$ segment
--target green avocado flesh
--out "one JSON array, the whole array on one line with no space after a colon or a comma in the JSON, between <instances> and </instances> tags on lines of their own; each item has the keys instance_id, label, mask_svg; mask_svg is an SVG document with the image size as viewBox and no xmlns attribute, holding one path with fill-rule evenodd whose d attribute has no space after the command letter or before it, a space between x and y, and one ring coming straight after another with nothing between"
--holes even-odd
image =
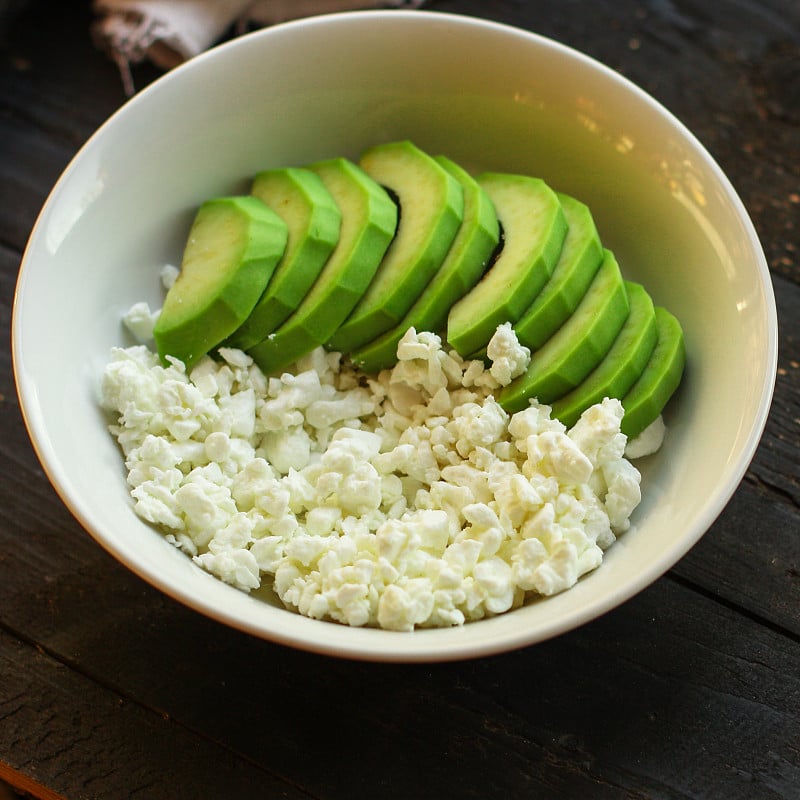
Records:
<instances>
[{"instance_id":1,"label":"green avocado flesh","mask_svg":"<svg viewBox=\"0 0 800 800\"><path fill-rule=\"evenodd\" d=\"M571 315L586 292L603 259L603 248L591 212L586 205L569 196L559 193L558 197L568 224L568 229L559 258L549 280L519 320L514 325L514 329L521 344L534 351L540 348Z\"/></svg>"},{"instance_id":2,"label":"green avocado flesh","mask_svg":"<svg viewBox=\"0 0 800 800\"><path fill-rule=\"evenodd\" d=\"M620 430L630 438L635 438L659 416L680 383L685 366L685 348L683 332L680 324L674 316L662 307L655 307L657 333L657 343L640 377L620 400L625 411Z\"/></svg>"},{"instance_id":3,"label":"green avocado flesh","mask_svg":"<svg viewBox=\"0 0 800 800\"><path fill-rule=\"evenodd\" d=\"M242 196L217 198L203 203L195 216L184 251L179 276L168 292L154 329L154 337L159 354L163 360L168 355L180 359L188 370L201 358L231 335L248 317L264 290L285 249L288 234L286 223L258 198Z\"/></svg>"},{"instance_id":4,"label":"green avocado flesh","mask_svg":"<svg viewBox=\"0 0 800 800\"><path fill-rule=\"evenodd\" d=\"M657 325L653 302L642 285L626 281L625 285L630 308L626 321L607 354L596 368L573 390L552 404L552 417L558 419L568 427L572 427L586 409L607 397L622 398L630 388L643 373L657 341Z\"/></svg>"},{"instance_id":5,"label":"green avocado flesh","mask_svg":"<svg viewBox=\"0 0 800 800\"><path fill-rule=\"evenodd\" d=\"M396 365L398 344L410 329L435 333L463 358L485 358L487 345L500 325L510 322L520 343L532 352L528 369L495 394L501 406L511 414L526 408L532 400L552 406L552 415L570 428L587 408L610 396L620 400L625 410L621 431L634 438L657 418L681 382L686 360L683 332L677 318L654 303L643 285L625 281L614 254L603 247L591 210L575 197L556 191L538 177L501 172L470 173L444 155L430 155L409 141L394 141L364 150L357 163L341 156L301 167L272 168L254 174L250 196L216 198L199 207L185 247L180 275L166 297L153 333L160 358L179 358L189 369L204 355L221 346L245 350L267 375L276 375L319 346L338 351L364 373L373 374Z\"/></svg>"},{"instance_id":6,"label":"green avocado flesh","mask_svg":"<svg viewBox=\"0 0 800 800\"><path fill-rule=\"evenodd\" d=\"M464 200L464 213L462 223L441 267L400 323L374 341L352 352L351 359L355 365L367 372L374 372L393 366L397 360L397 345L411 326L418 331L439 332L443 327L452 304L467 292L480 278L490 261L499 241L499 224L491 201L486 193L472 177L458 165L443 156L438 156L434 159L462 185Z\"/></svg>"},{"instance_id":7,"label":"green avocado flesh","mask_svg":"<svg viewBox=\"0 0 800 800\"><path fill-rule=\"evenodd\" d=\"M284 220L288 229L288 240L284 254L261 297L248 318L226 342L227 346L244 350L258 343L279 326L293 311L313 284L338 241L342 215L335 201L318 175L307 169L289 167L261 172L255 177L250 193L264 202Z\"/></svg>"},{"instance_id":8,"label":"green avocado flesh","mask_svg":"<svg viewBox=\"0 0 800 800\"><path fill-rule=\"evenodd\" d=\"M507 412L514 413L528 406L530 400L535 398L544 404L550 404L576 387L603 360L630 313L626 288L616 259L610 251L605 250L603 261L589 288L573 314L541 348L532 354L529 366L525 372L500 391L498 401Z\"/></svg>"},{"instance_id":9,"label":"green avocado flesh","mask_svg":"<svg viewBox=\"0 0 800 800\"><path fill-rule=\"evenodd\" d=\"M460 183L429 155L406 140L373 147L364 152L360 159L360 166L379 184L387 188L397 197L400 209L397 233L368 289L345 321L327 343L330 349L348 353L371 341L400 321L442 265L462 221L464 202Z\"/></svg>"},{"instance_id":10,"label":"green avocado flesh","mask_svg":"<svg viewBox=\"0 0 800 800\"><path fill-rule=\"evenodd\" d=\"M317 279L295 310L279 328L247 351L264 372L273 373L288 366L302 356L329 340L362 296L375 273L395 233L397 225L397 207L387 193L357 165L343 157L313 164L309 168L319 176L335 200L342 214L339 240Z\"/></svg>"},{"instance_id":11,"label":"green avocado flesh","mask_svg":"<svg viewBox=\"0 0 800 800\"><path fill-rule=\"evenodd\" d=\"M447 342L461 355L466 357L484 348L500 324L507 322L515 323L525 312L549 278L559 257L567 231L567 223L556 193L540 179L526 176L497 173L485 173L476 179L492 200L502 229L503 246L494 263L474 288L452 306L447 323Z\"/></svg>"}]
</instances>

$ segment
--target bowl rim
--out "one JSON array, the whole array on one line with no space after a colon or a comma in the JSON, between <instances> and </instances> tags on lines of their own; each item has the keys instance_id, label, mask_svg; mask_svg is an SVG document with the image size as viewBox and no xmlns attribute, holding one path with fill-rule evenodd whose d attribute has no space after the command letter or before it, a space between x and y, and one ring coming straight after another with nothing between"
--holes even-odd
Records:
<instances>
[{"instance_id":1,"label":"bowl rim","mask_svg":"<svg viewBox=\"0 0 800 800\"><path fill-rule=\"evenodd\" d=\"M695 545L722 512L743 479L763 434L773 397L777 372L778 328L775 298L766 258L754 226L739 195L719 165L695 135L672 112L628 78L580 50L537 33L508 24L455 13L433 10L372 9L335 12L291 20L256 30L216 45L160 76L117 108L91 135L74 154L52 188L38 214L22 254L12 305L12 366L21 415L34 450L50 483L75 519L107 552L146 582L190 608L231 627L269 641L324 655L368 661L411 662L435 662L489 656L542 642L587 623L627 601L658 579ZM614 592L608 593L594 604L530 630L523 627L514 634L472 641L473 635L459 639L452 633L467 628L438 628L399 633L371 628L351 628L326 621L313 620L279 608L274 610L291 618L292 624L273 629L213 605L147 569L130 553L94 524L89 506L68 492L68 477L61 474L48 442L45 425L36 412L35 390L23 379L24 356L21 333L26 279L31 268L28 257L42 226L42 220L83 157L121 115L166 84L178 80L198 64L257 41L280 37L284 31L348 23L355 18L381 23L424 24L432 17L451 25L518 37L539 48L548 48L561 57L576 60L610 80L621 91L634 94L674 129L703 159L747 235L764 298L767 346L764 381L755 415L728 481L720 486L688 530L652 564ZM491 618L467 624L489 628Z\"/></svg>"}]
</instances>

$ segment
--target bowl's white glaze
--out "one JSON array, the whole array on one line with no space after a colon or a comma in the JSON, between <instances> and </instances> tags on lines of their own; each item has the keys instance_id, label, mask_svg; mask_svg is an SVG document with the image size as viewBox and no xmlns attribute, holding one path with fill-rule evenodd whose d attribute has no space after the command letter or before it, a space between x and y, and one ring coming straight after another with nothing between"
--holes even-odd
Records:
<instances>
[{"instance_id":1,"label":"bowl's white glaze","mask_svg":"<svg viewBox=\"0 0 800 800\"><path fill-rule=\"evenodd\" d=\"M70 511L105 548L142 578L195 609L256 636L314 651L370 660L421 661L472 657L529 645L573 628L622 603L668 570L706 531L737 487L756 449L771 401L777 358L775 307L766 262L752 224L733 188L701 144L663 107L613 71L553 41L497 24L431 12L374 11L317 17L260 31L219 47L164 76L124 106L83 147L57 184L36 223L21 266L13 317L14 366L25 423L47 474ZM210 577L133 514L121 456L97 404L99 379L112 345L126 344L120 316L138 299L160 304L158 272L163 263L176 263L196 205L211 196L241 190L258 169L340 155L355 156L369 144L408 137L428 151L444 153L470 167L535 174L590 204L605 245L615 251L626 277L643 282L657 302L673 311L684 324L689 357L684 383L666 413L669 435L661 452L641 463L644 499L633 518L634 527L609 550L604 565L569 591L500 616L457 628L400 633L352 628L299 617L267 599L248 596Z\"/></svg>"}]
</instances>

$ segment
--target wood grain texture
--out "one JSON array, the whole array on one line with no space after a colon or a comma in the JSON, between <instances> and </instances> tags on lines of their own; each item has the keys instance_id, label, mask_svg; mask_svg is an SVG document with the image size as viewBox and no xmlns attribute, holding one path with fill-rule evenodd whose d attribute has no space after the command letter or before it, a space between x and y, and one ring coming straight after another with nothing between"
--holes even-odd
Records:
<instances>
[{"instance_id":1,"label":"wood grain texture","mask_svg":"<svg viewBox=\"0 0 800 800\"><path fill-rule=\"evenodd\" d=\"M646 790L649 797L694 798L693 782L707 780L731 798L781 798L781 776L794 777L800 729L797 713L799 645L672 580L662 581L605 618L551 642L510 655L447 665L417 666L359 664L299 653L228 630L126 579L121 569L103 557L91 568L56 578L28 601L27 617L11 620L43 643L65 673L78 672L97 686L178 727L223 743L238 757L298 785L314 797L368 797L390 775L389 797L451 797L527 796L528 791L555 797L627 797ZM33 723L36 730L59 723L48 718L49 697ZM92 747L103 753L103 737L86 732ZM55 771L46 781L50 786L66 779Z\"/></svg>"},{"instance_id":2,"label":"wood grain texture","mask_svg":"<svg viewBox=\"0 0 800 800\"><path fill-rule=\"evenodd\" d=\"M73 799L103 797L148 798L174 798L219 797L266 797L299 798L306 796L286 782L231 753L227 747L183 727L160 710L150 709L108 690L42 650L15 639L0 631L0 668L5 682L0 700L3 761L16 772L28 775L32 781L54 789L57 796Z\"/></svg>"},{"instance_id":3,"label":"wood grain texture","mask_svg":"<svg viewBox=\"0 0 800 800\"><path fill-rule=\"evenodd\" d=\"M800 469L799 465L800 393L800 345L796 333L800 328L800 286L777 275L774 280L779 321L780 345L775 395L762 440L743 482L719 518L697 545L674 569L674 573L800 638Z\"/></svg>"},{"instance_id":4,"label":"wood grain texture","mask_svg":"<svg viewBox=\"0 0 800 800\"><path fill-rule=\"evenodd\" d=\"M800 5L794 0L647 0L540 0L536 2L431 0L429 8L513 23L571 45L617 69L665 104L696 134L728 174L758 228L773 276L780 323L779 365L774 404L760 446L744 481L709 532L667 576L607 616L555 640L501 656L442 665L374 665L314 656L248 637L190 611L142 582L110 558L69 515L42 473L20 418L11 369L9 326L17 267L35 217L61 171L84 141L125 99L116 68L90 44L88 5L34 3L19 17L0 55L0 764L35 787L69 798L295 798L585 798L605 800L798 800L800 796L800 385L800 269L798 263L800 196ZM158 74L144 66L133 73L139 88Z\"/></svg>"}]
</instances>

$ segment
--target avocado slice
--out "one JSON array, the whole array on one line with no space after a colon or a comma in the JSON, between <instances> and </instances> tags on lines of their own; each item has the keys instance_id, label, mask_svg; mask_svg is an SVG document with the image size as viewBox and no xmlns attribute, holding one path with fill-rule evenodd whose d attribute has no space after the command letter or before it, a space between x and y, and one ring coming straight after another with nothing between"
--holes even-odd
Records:
<instances>
[{"instance_id":1,"label":"avocado slice","mask_svg":"<svg viewBox=\"0 0 800 800\"><path fill-rule=\"evenodd\" d=\"M396 236L371 284L350 315L327 343L330 349L348 353L371 341L400 321L440 267L449 250L463 218L463 195L460 184L429 155L407 140L379 145L366 150L360 158L360 165L376 182L390 190L398 200L400 213Z\"/></svg>"},{"instance_id":2,"label":"avocado slice","mask_svg":"<svg viewBox=\"0 0 800 800\"><path fill-rule=\"evenodd\" d=\"M569 195L557 193L568 225L568 229L559 258L550 278L530 306L513 326L520 343L533 351L541 347L571 315L587 290L603 259L603 247L592 214L587 206Z\"/></svg>"},{"instance_id":3,"label":"avocado slice","mask_svg":"<svg viewBox=\"0 0 800 800\"><path fill-rule=\"evenodd\" d=\"M153 333L159 355L163 360L168 355L180 359L188 370L201 358L222 342L244 322L262 294L285 248L288 236L287 226L280 217L260 200L249 196L213 198L202 204L195 215L183 253L180 274L167 293Z\"/></svg>"},{"instance_id":4,"label":"avocado slice","mask_svg":"<svg viewBox=\"0 0 800 800\"><path fill-rule=\"evenodd\" d=\"M283 257L278 264L264 292L248 318L226 342L227 346L244 350L259 342L280 325L290 315L313 284L338 241L341 222L341 213L335 201L318 175L309 169L288 167L263 171L255 176L251 190L252 195L262 200L282 218L288 227L288 240Z\"/></svg>"},{"instance_id":5,"label":"avocado slice","mask_svg":"<svg viewBox=\"0 0 800 800\"><path fill-rule=\"evenodd\" d=\"M681 382L686 360L684 337L681 325L675 317L665 309L657 306L655 310L657 330L657 343L641 375L621 400L625 412L621 425L621 431L627 435L629 439L635 438L659 416Z\"/></svg>"},{"instance_id":6,"label":"avocado slice","mask_svg":"<svg viewBox=\"0 0 800 800\"><path fill-rule=\"evenodd\" d=\"M574 389L553 403L551 416L558 419L569 428L577 422L584 410L608 397L621 399L642 374L654 349L658 337L656 317L653 302L644 287L637 283L625 281L630 309L626 321L607 354L594 370Z\"/></svg>"},{"instance_id":7,"label":"avocado slice","mask_svg":"<svg viewBox=\"0 0 800 800\"><path fill-rule=\"evenodd\" d=\"M499 224L491 200L475 179L460 166L441 154L434 159L462 185L464 200L464 214L462 223L446 257L439 270L400 323L373 341L351 353L352 362L366 372L374 372L393 366L397 360L397 345L410 327L420 331L439 332L445 324L451 306L475 285L490 262L499 242Z\"/></svg>"},{"instance_id":8,"label":"avocado slice","mask_svg":"<svg viewBox=\"0 0 800 800\"><path fill-rule=\"evenodd\" d=\"M503 248L492 266L475 287L457 302L450 311L447 324L447 341L461 355L466 357L485 347L499 325L505 322L515 323L529 307L550 276L559 257L567 231L567 222L557 195L543 180L534 177L500 173L485 173L476 179L493 202L502 230Z\"/></svg>"},{"instance_id":9,"label":"avocado slice","mask_svg":"<svg viewBox=\"0 0 800 800\"><path fill-rule=\"evenodd\" d=\"M247 351L265 373L273 373L288 366L302 356L326 342L347 316L363 294L379 266L396 231L398 214L396 205L387 193L356 164L345 158L336 158L312 164L308 167L320 177L341 210L341 228L338 242L313 285L294 311L280 327Z\"/></svg>"},{"instance_id":10,"label":"avocado slice","mask_svg":"<svg viewBox=\"0 0 800 800\"><path fill-rule=\"evenodd\" d=\"M550 404L574 388L599 364L613 344L629 313L629 305L626 288L616 258L609 250L605 250L603 261L589 288L573 314L545 344L533 354L527 371L499 392L498 402L508 413L514 413L528 406L530 399L537 398L541 403Z\"/></svg>"}]
</instances>

